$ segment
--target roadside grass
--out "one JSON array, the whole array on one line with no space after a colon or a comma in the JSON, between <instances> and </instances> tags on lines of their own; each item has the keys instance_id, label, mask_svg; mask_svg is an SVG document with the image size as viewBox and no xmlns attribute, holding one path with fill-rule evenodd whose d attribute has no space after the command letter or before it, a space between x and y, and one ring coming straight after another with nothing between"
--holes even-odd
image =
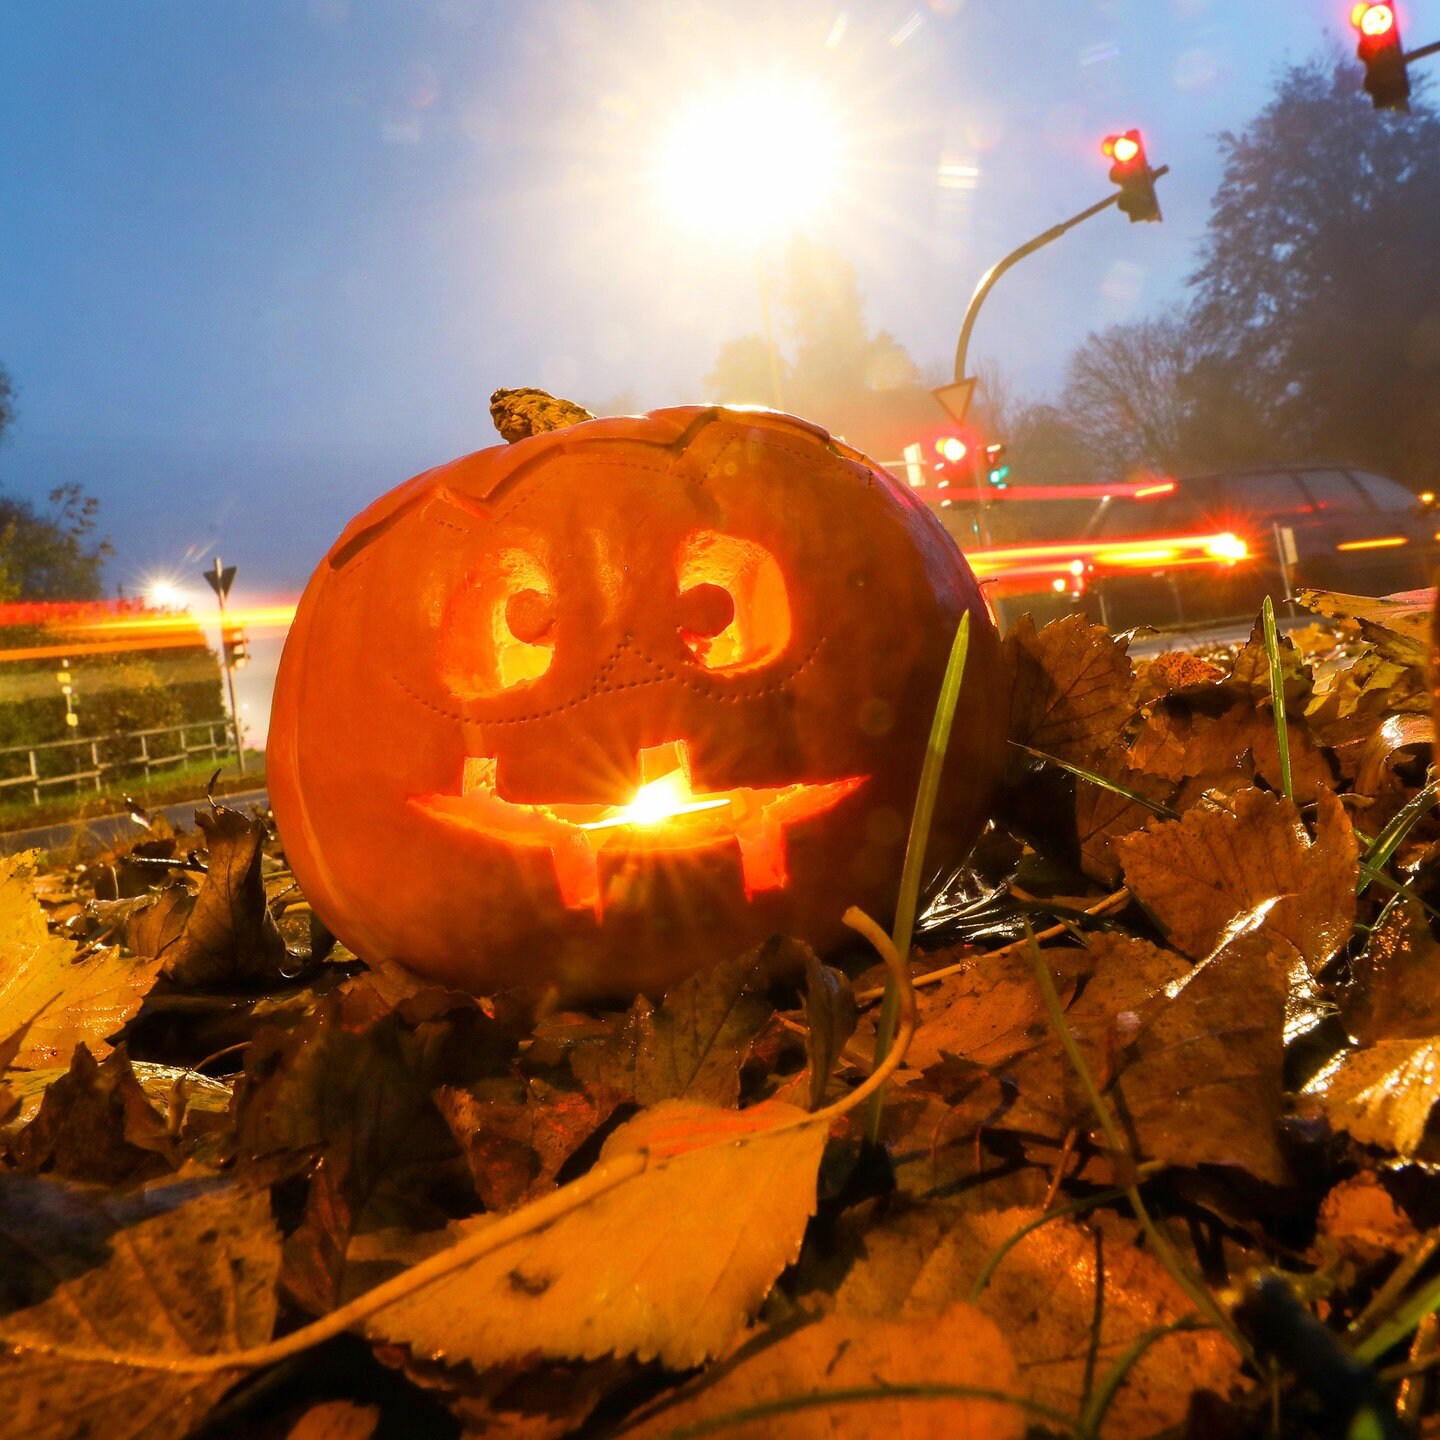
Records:
<instances>
[{"instance_id":1,"label":"roadside grass","mask_svg":"<svg viewBox=\"0 0 1440 1440\"><path fill-rule=\"evenodd\" d=\"M233 758L220 759L205 757L144 776L117 780L98 790L92 787L45 795L37 806L28 792L0 800L0 832L18 831L91 819L127 811L132 800L147 810L203 798L210 776L220 770L212 792L217 796L260 788L265 785L265 753L246 751L246 771L241 775Z\"/></svg>"}]
</instances>

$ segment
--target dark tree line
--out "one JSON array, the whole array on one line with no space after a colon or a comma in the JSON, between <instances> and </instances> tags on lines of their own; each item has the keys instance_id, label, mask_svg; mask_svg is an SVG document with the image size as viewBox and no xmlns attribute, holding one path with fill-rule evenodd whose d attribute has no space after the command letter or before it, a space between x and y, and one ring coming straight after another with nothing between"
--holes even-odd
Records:
<instances>
[{"instance_id":1,"label":"dark tree line","mask_svg":"<svg viewBox=\"0 0 1440 1440\"><path fill-rule=\"evenodd\" d=\"M1348 60L1293 66L1281 76L1274 98L1244 131L1219 136L1225 166L1186 305L1173 314L1092 333L1071 355L1062 389L1053 400L1014 407L1005 418L1017 475L1031 479L1104 479L1145 469L1184 474L1248 462L1342 460L1393 476L1417 490L1440 488L1440 114L1419 103L1408 116L1373 112L1360 92L1355 64Z\"/></svg>"},{"instance_id":2,"label":"dark tree line","mask_svg":"<svg viewBox=\"0 0 1440 1440\"><path fill-rule=\"evenodd\" d=\"M32 501L0 492L0 601L98 599L102 594L102 567L110 549L108 542L94 536L98 501L74 484L54 488L49 495L49 514L40 513ZM8 373L0 366L0 440L14 420L14 386Z\"/></svg>"}]
</instances>

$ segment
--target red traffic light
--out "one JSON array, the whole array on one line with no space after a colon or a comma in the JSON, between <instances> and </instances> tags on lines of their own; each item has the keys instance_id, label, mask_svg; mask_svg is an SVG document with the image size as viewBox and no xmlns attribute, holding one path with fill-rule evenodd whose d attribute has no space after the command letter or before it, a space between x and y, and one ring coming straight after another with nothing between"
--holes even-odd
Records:
<instances>
[{"instance_id":1,"label":"red traffic light","mask_svg":"<svg viewBox=\"0 0 1440 1440\"><path fill-rule=\"evenodd\" d=\"M1374 108L1408 111L1410 88L1403 45L1395 9L1390 3L1367 3L1363 0L1351 9L1350 20L1359 34L1357 53L1365 68L1363 87L1371 97Z\"/></svg>"},{"instance_id":2,"label":"red traffic light","mask_svg":"<svg viewBox=\"0 0 1440 1440\"><path fill-rule=\"evenodd\" d=\"M1395 29L1396 17L1392 6L1385 3L1367 3L1363 0L1351 9L1351 22L1364 36L1373 38L1383 36Z\"/></svg>"},{"instance_id":3,"label":"red traffic light","mask_svg":"<svg viewBox=\"0 0 1440 1440\"><path fill-rule=\"evenodd\" d=\"M1103 153L1118 163L1124 165L1129 164L1142 152L1142 145L1130 134L1107 137L1102 146Z\"/></svg>"},{"instance_id":4,"label":"red traffic light","mask_svg":"<svg viewBox=\"0 0 1440 1440\"><path fill-rule=\"evenodd\" d=\"M1116 204L1134 223L1140 221L1160 221L1162 217L1154 186L1154 175L1148 164L1142 137L1137 129L1106 137L1102 144L1102 153L1113 161L1109 174L1110 180L1121 188Z\"/></svg>"},{"instance_id":5,"label":"red traffic light","mask_svg":"<svg viewBox=\"0 0 1440 1440\"><path fill-rule=\"evenodd\" d=\"M968 452L968 448L965 441L956 435L948 435L935 440L935 450L943 462L954 464L964 460Z\"/></svg>"}]
</instances>

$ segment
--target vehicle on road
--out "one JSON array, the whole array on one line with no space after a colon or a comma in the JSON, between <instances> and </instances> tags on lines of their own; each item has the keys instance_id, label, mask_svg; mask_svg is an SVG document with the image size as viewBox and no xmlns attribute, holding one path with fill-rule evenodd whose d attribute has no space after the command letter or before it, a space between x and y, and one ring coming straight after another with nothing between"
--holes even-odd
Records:
<instances>
[{"instance_id":1,"label":"vehicle on road","mask_svg":"<svg viewBox=\"0 0 1440 1440\"><path fill-rule=\"evenodd\" d=\"M940 513L1009 617L1030 609L1038 620L1078 609L1117 629L1133 625L1178 626L1255 614L1267 593L1279 603L1303 587L1377 595L1429 585L1440 567L1440 513L1431 494L1418 497L1394 481L1344 464L1235 468L1100 498L1081 519L1074 507L1023 506L1034 519L1023 542L983 543L995 533L979 521L974 504L953 505Z\"/></svg>"},{"instance_id":2,"label":"vehicle on road","mask_svg":"<svg viewBox=\"0 0 1440 1440\"><path fill-rule=\"evenodd\" d=\"M1189 623L1195 620L1254 614L1267 594L1279 602L1301 588L1322 588L1375 596L1432 584L1440 557L1440 512L1433 511L1434 496L1418 497L1394 481L1345 465L1238 468L1180 480L1174 492L1146 505L1102 505L1089 526L1086 539L1110 542L1181 536L1235 536L1246 552L1232 564L1173 565L1159 553L1154 566L1134 565L1096 577L1089 589L1090 607L1111 625Z\"/></svg>"}]
</instances>

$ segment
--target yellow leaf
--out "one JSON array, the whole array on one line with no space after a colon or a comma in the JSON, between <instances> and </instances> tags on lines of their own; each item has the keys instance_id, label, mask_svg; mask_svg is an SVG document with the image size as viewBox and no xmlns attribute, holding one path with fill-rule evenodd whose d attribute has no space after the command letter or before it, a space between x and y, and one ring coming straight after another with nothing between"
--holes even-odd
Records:
<instances>
[{"instance_id":1,"label":"yellow leaf","mask_svg":"<svg viewBox=\"0 0 1440 1440\"><path fill-rule=\"evenodd\" d=\"M1026 1433L1026 1410L1000 1401L958 1395L894 1396L883 1393L892 1386L971 1387L995 1393L1021 1394L1014 1361L999 1329L980 1311L962 1301L931 1318L913 1322L870 1320L832 1314L759 1349L747 1347L734 1362L703 1378L621 1435L627 1440L656 1440L690 1424L823 1392L872 1391L868 1398L777 1409L748 1421L724 1426L723 1434L737 1440L872 1440L1008 1440Z\"/></svg>"},{"instance_id":2,"label":"yellow leaf","mask_svg":"<svg viewBox=\"0 0 1440 1440\"><path fill-rule=\"evenodd\" d=\"M1388 1038L1362 1049L1345 1052L1311 1080L1302 1093L1318 1097L1331 1123L1349 1132L1359 1142L1383 1147L1405 1157L1413 1154L1421 1143L1430 1115L1440 1095L1440 1039Z\"/></svg>"},{"instance_id":3,"label":"yellow leaf","mask_svg":"<svg viewBox=\"0 0 1440 1440\"><path fill-rule=\"evenodd\" d=\"M408 1344L422 1356L485 1368L526 1357L595 1359L612 1353L659 1359L669 1368L688 1369L730 1346L783 1270L795 1258L816 1199L816 1176L826 1136L825 1124L790 1125L805 1112L774 1101L736 1113L673 1100L642 1113L611 1136L601 1162L643 1150L664 1157L638 1176L534 1234L523 1236L379 1312L366 1323L371 1336ZM451 1240L462 1241L491 1220L452 1225Z\"/></svg>"},{"instance_id":4,"label":"yellow leaf","mask_svg":"<svg viewBox=\"0 0 1440 1440\"><path fill-rule=\"evenodd\" d=\"M8 1176L0 1198L0 1246L17 1259L8 1274L12 1303L34 1296L35 1301L0 1318L0 1430L29 1440L68 1440L81 1435L105 1436L105 1440L177 1440L193 1431L207 1410L238 1378L239 1371L171 1372L163 1364L260 1345L270 1338L276 1310L274 1287L280 1256L266 1191L239 1191L232 1185L179 1183L110 1204L38 1177ZM144 1354L146 1366L127 1366L97 1357L108 1351ZM18 1256L42 1254L45 1263L20 1264ZM74 1350L97 1354L95 1359L76 1359Z\"/></svg>"},{"instance_id":5,"label":"yellow leaf","mask_svg":"<svg viewBox=\"0 0 1440 1440\"><path fill-rule=\"evenodd\" d=\"M33 1020L14 1063L20 1067L68 1067L77 1043L84 1041L98 1060L110 1052L105 1037L115 1033L138 1009L159 971L159 962L122 958L119 947L109 947L78 963L74 944L49 932L45 916L32 891L36 853L31 851L0 859L0 1036L9 1035Z\"/></svg>"}]
</instances>

